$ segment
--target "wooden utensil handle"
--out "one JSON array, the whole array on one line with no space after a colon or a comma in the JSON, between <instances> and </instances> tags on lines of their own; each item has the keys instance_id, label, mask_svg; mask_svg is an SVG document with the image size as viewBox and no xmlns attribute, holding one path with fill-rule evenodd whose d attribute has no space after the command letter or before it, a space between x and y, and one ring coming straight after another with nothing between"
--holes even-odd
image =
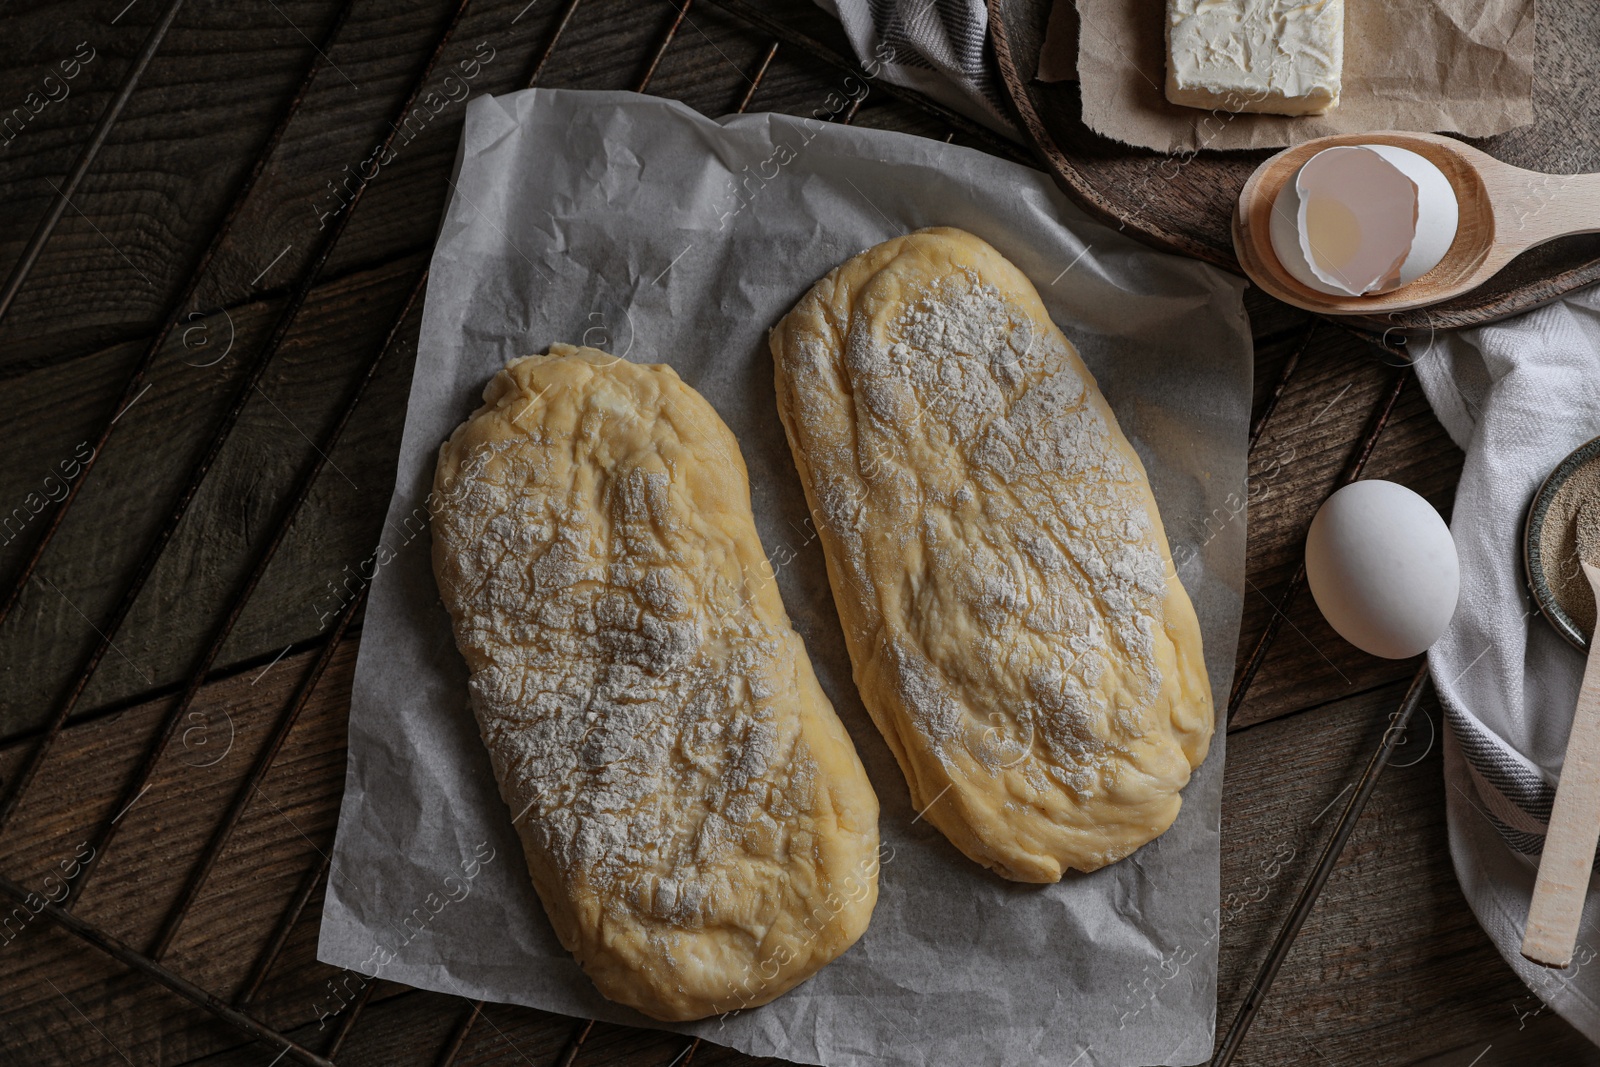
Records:
<instances>
[{"instance_id":1,"label":"wooden utensil handle","mask_svg":"<svg viewBox=\"0 0 1600 1067\"><path fill-rule=\"evenodd\" d=\"M1556 175L1505 167L1482 175L1496 205L1496 242L1520 251L1562 236L1600 231L1600 174Z\"/></svg>"},{"instance_id":2,"label":"wooden utensil handle","mask_svg":"<svg viewBox=\"0 0 1600 1067\"><path fill-rule=\"evenodd\" d=\"M1571 961L1592 871L1600 827L1600 640L1592 639L1557 792L1549 822L1521 951L1525 958L1549 967L1565 968ZM1600 569L1584 562L1583 568L1600 599Z\"/></svg>"}]
</instances>

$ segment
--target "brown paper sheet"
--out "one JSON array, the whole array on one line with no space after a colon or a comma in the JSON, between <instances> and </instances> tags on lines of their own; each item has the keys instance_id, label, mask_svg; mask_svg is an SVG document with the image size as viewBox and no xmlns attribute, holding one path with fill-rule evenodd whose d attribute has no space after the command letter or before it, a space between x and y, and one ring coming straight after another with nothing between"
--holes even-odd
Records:
<instances>
[{"instance_id":1,"label":"brown paper sheet","mask_svg":"<svg viewBox=\"0 0 1600 1067\"><path fill-rule=\"evenodd\" d=\"M1060 80L1075 69L1081 85L1083 121L1097 133L1128 144L1167 152L1280 147L1327 135L1389 129L1487 136L1533 121L1534 0L1347 0L1343 88L1340 106L1322 116L1291 117L1206 111L1172 104L1165 99L1166 54L1163 0L1075 0L1081 28L1074 36L1053 14L1039 68L1041 80ZM1075 65L1058 53L1075 43ZM1057 9L1075 1L1056 0Z\"/></svg>"},{"instance_id":2,"label":"brown paper sheet","mask_svg":"<svg viewBox=\"0 0 1600 1067\"><path fill-rule=\"evenodd\" d=\"M1050 82L1077 80L1077 68L1080 26L1075 0L1056 0L1052 6L1042 47L1037 75L1040 81Z\"/></svg>"}]
</instances>

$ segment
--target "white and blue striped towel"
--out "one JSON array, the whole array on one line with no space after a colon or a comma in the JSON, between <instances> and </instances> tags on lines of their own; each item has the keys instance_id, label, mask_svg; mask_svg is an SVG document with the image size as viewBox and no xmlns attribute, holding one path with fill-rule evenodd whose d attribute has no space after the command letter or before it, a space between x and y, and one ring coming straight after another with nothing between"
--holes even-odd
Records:
<instances>
[{"instance_id":1,"label":"white and blue striped towel","mask_svg":"<svg viewBox=\"0 0 1600 1067\"><path fill-rule=\"evenodd\" d=\"M1416 372L1437 417L1466 455L1450 525L1461 559L1461 597L1451 627L1429 652L1430 669L1445 712L1445 776L1451 853L1462 889L1481 924L1525 984L1593 1041L1600 1043L1600 894L1590 892L1573 967L1555 972L1524 960L1519 953L1523 929L1581 679L1584 658L1538 615L1529 592L1522 560L1522 526L1532 497L1545 477L1574 449L1600 433L1600 288L1589 288L1547 307L1487 327L1434 337L1417 359Z\"/></svg>"},{"instance_id":2,"label":"white and blue striped towel","mask_svg":"<svg viewBox=\"0 0 1600 1067\"><path fill-rule=\"evenodd\" d=\"M915 90L1007 136L1016 137L998 70L986 44L988 17L984 0L816 0L819 5L839 18L853 47L865 67L894 84Z\"/></svg>"}]
</instances>

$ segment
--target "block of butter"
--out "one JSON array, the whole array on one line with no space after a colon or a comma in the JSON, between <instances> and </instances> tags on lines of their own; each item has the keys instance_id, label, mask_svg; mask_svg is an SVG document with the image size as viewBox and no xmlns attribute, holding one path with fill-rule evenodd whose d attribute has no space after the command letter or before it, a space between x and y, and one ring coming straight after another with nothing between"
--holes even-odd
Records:
<instances>
[{"instance_id":1,"label":"block of butter","mask_svg":"<svg viewBox=\"0 0 1600 1067\"><path fill-rule=\"evenodd\" d=\"M1344 0L1167 0L1168 68L1165 94L1172 103L1211 110L1299 115L1324 113L1339 102L1343 54Z\"/></svg>"}]
</instances>

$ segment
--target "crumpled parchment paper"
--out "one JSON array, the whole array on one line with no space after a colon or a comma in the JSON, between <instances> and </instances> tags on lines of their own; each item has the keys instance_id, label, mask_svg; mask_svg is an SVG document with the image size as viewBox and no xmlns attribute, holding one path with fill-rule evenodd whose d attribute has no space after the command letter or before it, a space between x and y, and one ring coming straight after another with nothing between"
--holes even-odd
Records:
<instances>
[{"instance_id":1,"label":"crumpled parchment paper","mask_svg":"<svg viewBox=\"0 0 1600 1067\"><path fill-rule=\"evenodd\" d=\"M432 577L426 500L440 442L477 406L483 386L504 362L560 342L591 344L638 362L669 362L714 405L739 439L750 474L758 529L823 686L854 738L882 804L881 895L868 933L844 956L770 1006L672 1028L758 1054L829 1065L1040 1063L1071 1065L1195 1064L1211 1055L1214 1019L1223 733L1188 787L1181 816L1165 836L1115 866L1045 888L1008 883L969 862L911 810L905 782L855 692L817 541L775 407L767 331L820 276L857 251L920 226L953 224L985 238L1028 274L1089 365L1150 472L1184 582L1197 603L1218 708L1223 706L1236 648L1243 582L1245 461L1253 357L1239 281L1199 263L1151 251L1083 217L1040 173L967 149L911 136L766 113L712 121L675 102L625 93L533 90L470 102L451 199L434 254L397 478L364 625L352 698L347 779L318 948L322 961L424 988L632 1024L663 1026L601 998L554 936L535 894L467 701L466 673Z\"/></svg>"}]
</instances>

